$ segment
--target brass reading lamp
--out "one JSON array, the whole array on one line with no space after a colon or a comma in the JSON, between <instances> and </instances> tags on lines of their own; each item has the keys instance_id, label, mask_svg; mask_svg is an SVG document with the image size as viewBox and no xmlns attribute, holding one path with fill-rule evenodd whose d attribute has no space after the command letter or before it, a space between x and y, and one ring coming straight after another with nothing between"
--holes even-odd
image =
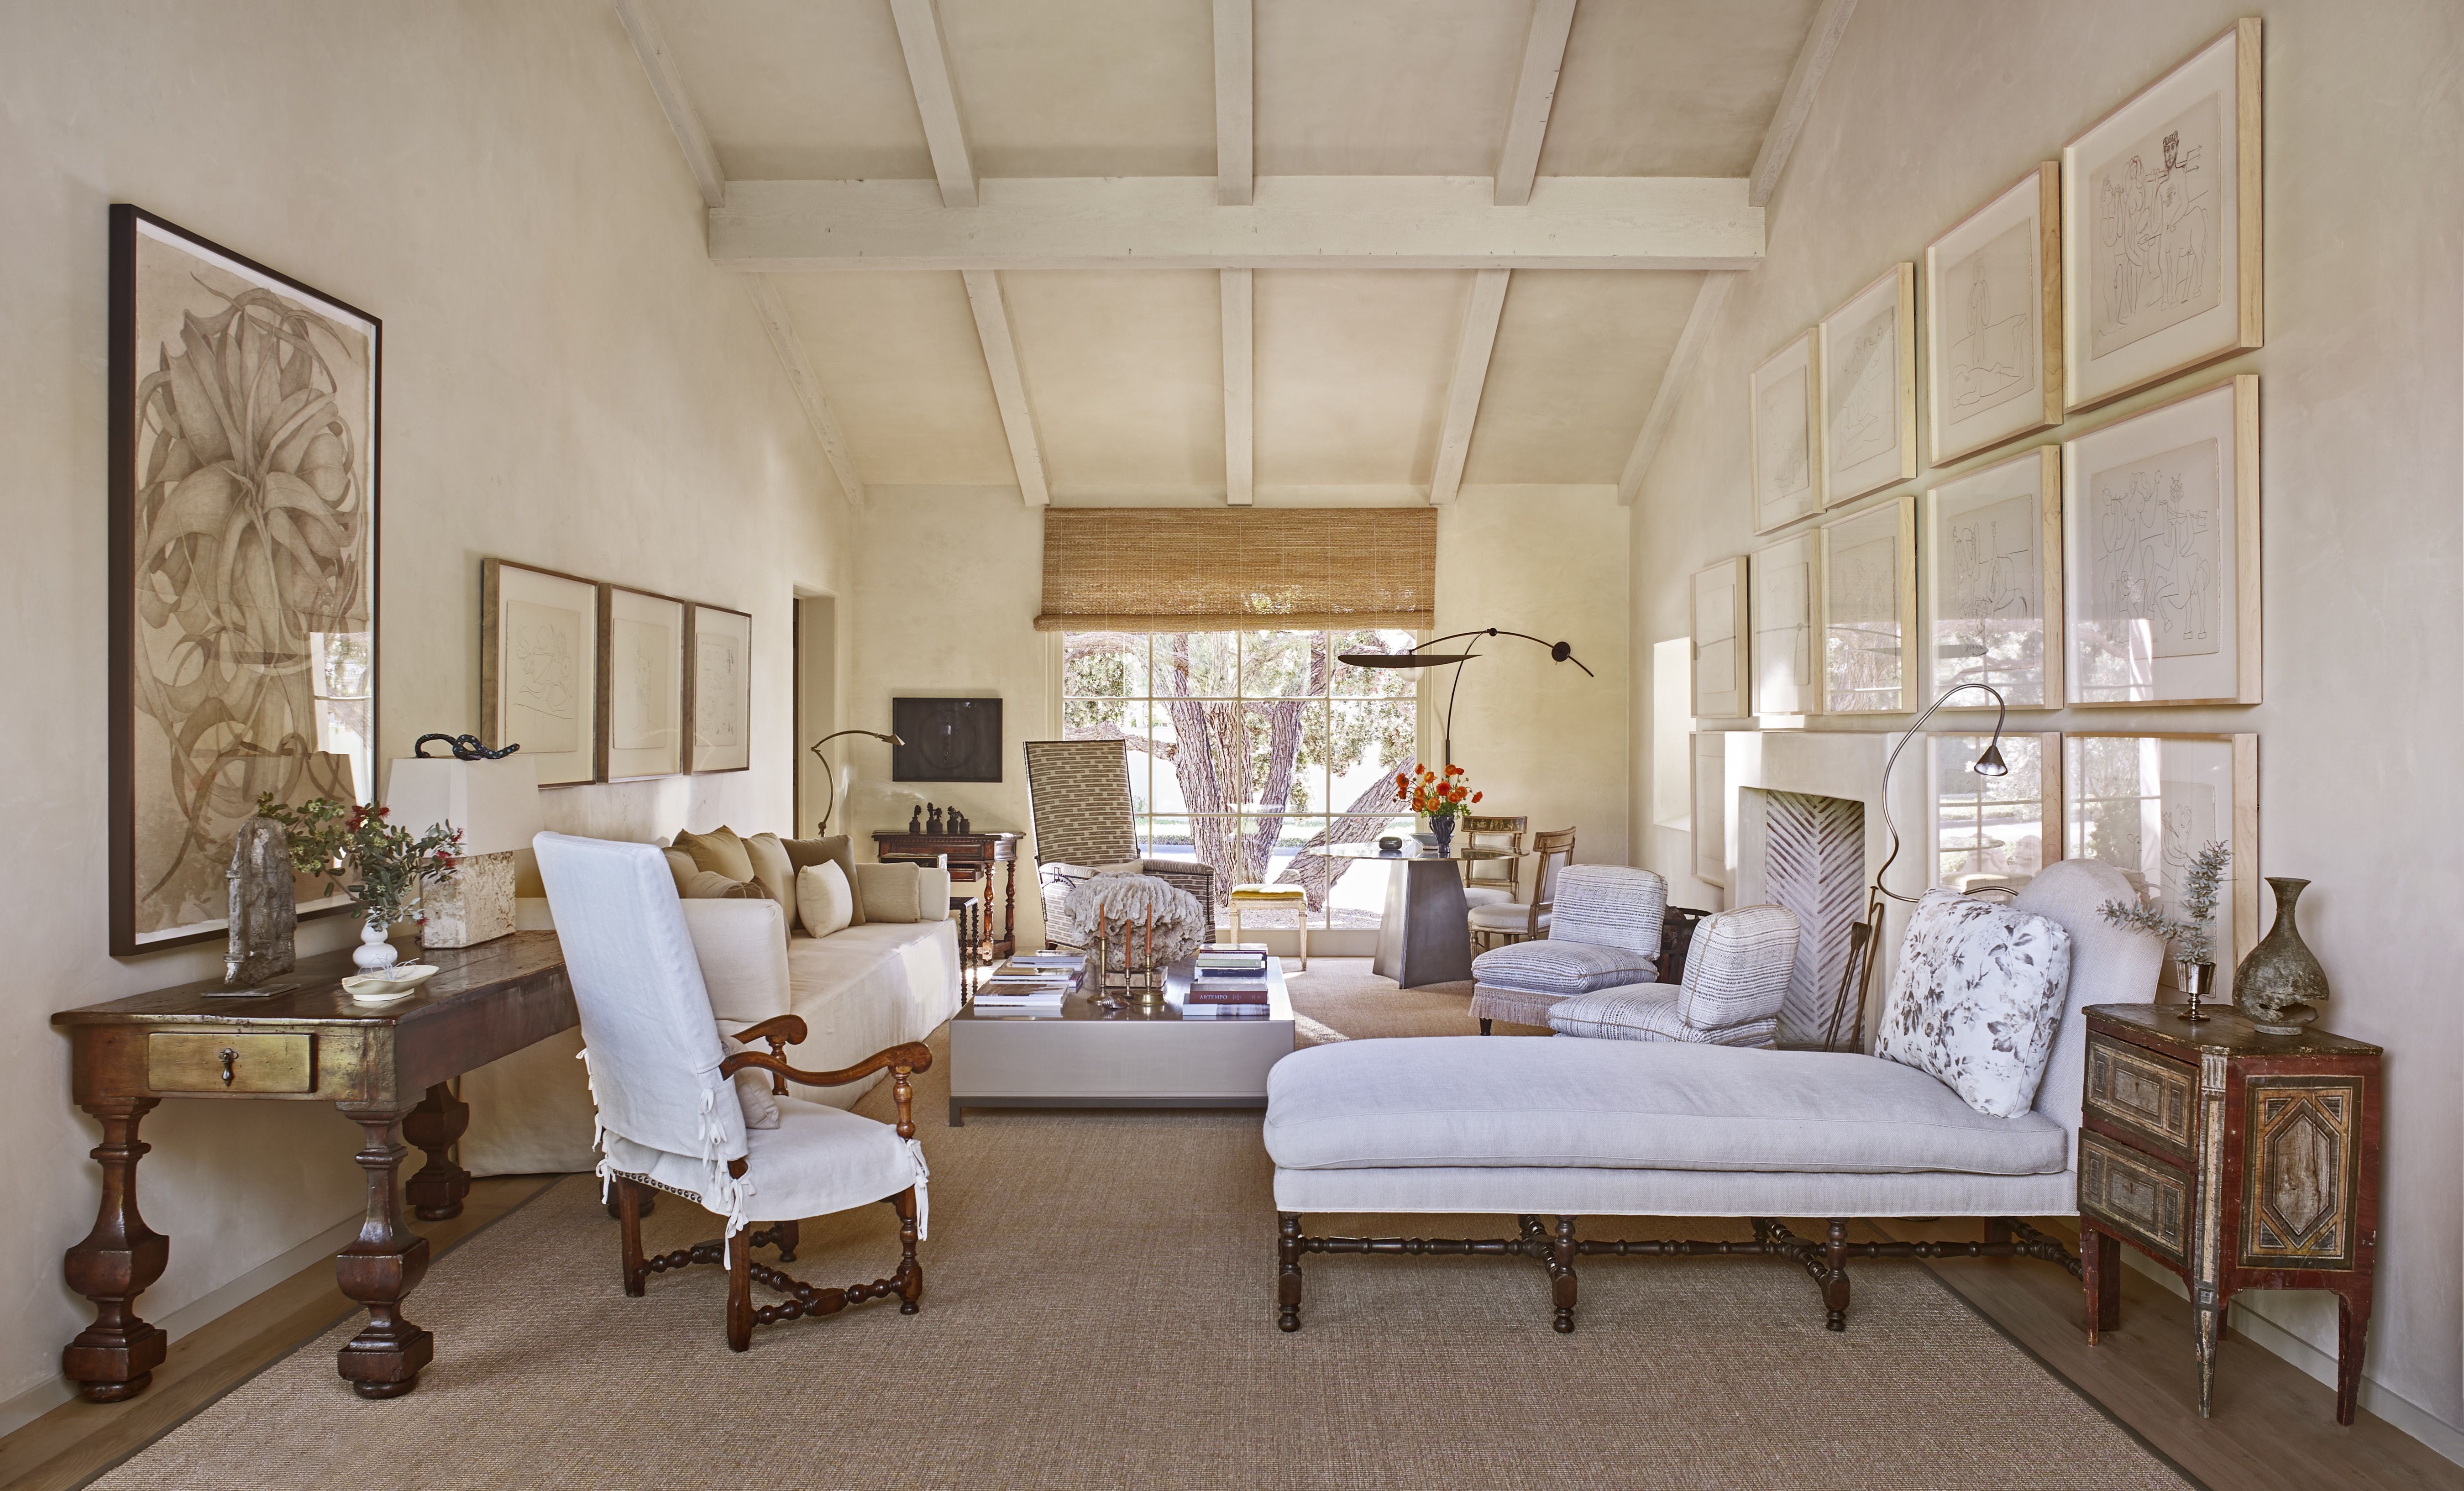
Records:
<instances>
[{"instance_id":1,"label":"brass reading lamp","mask_svg":"<svg viewBox=\"0 0 2464 1491\"><path fill-rule=\"evenodd\" d=\"M1398 653L1352 652L1339 654L1340 662L1355 667L1397 669L1455 666L1456 671L1449 690L1444 720L1442 764L1451 765L1451 718L1461 677L1461 665L1484 654L1470 651L1426 652L1419 649L1464 637L1518 637L1548 648L1554 662L1572 662L1591 677L1597 676L1573 655L1571 644L1561 640L1553 644L1528 634L1491 627L1436 637Z\"/></svg>"},{"instance_id":2,"label":"brass reading lamp","mask_svg":"<svg viewBox=\"0 0 2464 1491\"><path fill-rule=\"evenodd\" d=\"M809 748L821 762L825 771L827 787L824 813L817 830L817 837L825 836L828 822L835 809L835 778L823 748L828 741L847 735L866 735L895 746L902 746L905 742L897 735L859 729L847 729L835 732L819 739Z\"/></svg>"}]
</instances>

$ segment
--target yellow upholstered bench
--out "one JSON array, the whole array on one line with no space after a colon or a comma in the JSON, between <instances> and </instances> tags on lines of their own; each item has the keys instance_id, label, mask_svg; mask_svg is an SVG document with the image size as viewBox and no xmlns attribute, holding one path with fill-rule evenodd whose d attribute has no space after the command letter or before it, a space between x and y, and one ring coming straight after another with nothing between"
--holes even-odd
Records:
<instances>
[{"instance_id":1,"label":"yellow upholstered bench","mask_svg":"<svg viewBox=\"0 0 2464 1491\"><path fill-rule=\"evenodd\" d=\"M1234 887L1229 895L1230 939L1235 945L1242 941L1241 921L1243 907L1291 910L1295 913L1299 939L1299 968L1305 973L1307 969L1308 918L1309 914L1306 892L1301 887L1260 884L1244 884Z\"/></svg>"}]
</instances>

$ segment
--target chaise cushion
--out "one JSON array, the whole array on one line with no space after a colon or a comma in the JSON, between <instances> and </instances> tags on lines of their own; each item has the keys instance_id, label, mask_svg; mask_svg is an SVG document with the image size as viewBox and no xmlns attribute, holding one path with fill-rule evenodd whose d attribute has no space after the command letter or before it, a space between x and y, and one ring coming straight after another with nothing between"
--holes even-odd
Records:
<instances>
[{"instance_id":1,"label":"chaise cushion","mask_svg":"<svg viewBox=\"0 0 2464 1491\"><path fill-rule=\"evenodd\" d=\"M1647 955L1616 946L1560 940L1554 937L1524 941L1484 952L1472 960L1474 979L1481 984L1563 996L1579 994L1605 987L1649 981L1655 976L1655 960Z\"/></svg>"},{"instance_id":2,"label":"chaise cushion","mask_svg":"<svg viewBox=\"0 0 2464 1491\"><path fill-rule=\"evenodd\" d=\"M2047 918L1944 889L1927 890L1911 918L1877 1033L1873 1055L1928 1073L1947 1085L1980 1113L2005 1118L2030 1110L2035 1101L2063 1010L2070 974L2071 935L2063 926Z\"/></svg>"},{"instance_id":3,"label":"chaise cushion","mask_svg":"<svg viewBox=\"0 0 2464 1491\"><path fill-rule=\"evenodd\" d=\"M1559 1034L1595 1039L1672 1041L1748 1047L1769 1046L1775 1037L1776 1017L1752 1020L1735 1025L1707 1029L1688 1025L1680 1013L1681 990L1675 986L1653 983L1627 985L1595 991L1560 1001L1547 1012L1547 1023Z\"/></svg>"},{"instance_id":4,"label":"chaise cushion","mask_svg":"<svg viewBox=\"0 0 2464 1491\"><path fill-rule=\"evenodd\" d=\"M2068 1167L2069 1136L2059 1125L2034 1112L2002 1119L1978 1113L1940 1082L1909 1067L1852 1053L1751 1050L1674 1042L1460 1038L1354 1040L1298 1051L1269 1070L1265 1146L1279 1168L1309 1170L1439 1167L1595 1167L1612 1169L1875 1173L1937 1171L2006 1175L2060 1173Z\"/></svg>"}]
</instances>

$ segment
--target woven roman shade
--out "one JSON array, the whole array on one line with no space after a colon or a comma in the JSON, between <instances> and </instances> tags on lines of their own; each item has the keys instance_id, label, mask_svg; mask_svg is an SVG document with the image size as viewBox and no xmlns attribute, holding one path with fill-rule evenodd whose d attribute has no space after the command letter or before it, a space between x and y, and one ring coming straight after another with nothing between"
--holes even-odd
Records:
<instances>
[{"instance_id":1,"label":"woven roman shade","mask_svg":"<svg viewBox=\"0 0 2464 1491\"><path fill-rule=\"evenodd\" d=\"M1048 631L1377 627L1427 629L1434 622L1436 512L1432 509L1052 509L1045 514L1042 609L1034 626Z\"/></svg>"}]
</instances>

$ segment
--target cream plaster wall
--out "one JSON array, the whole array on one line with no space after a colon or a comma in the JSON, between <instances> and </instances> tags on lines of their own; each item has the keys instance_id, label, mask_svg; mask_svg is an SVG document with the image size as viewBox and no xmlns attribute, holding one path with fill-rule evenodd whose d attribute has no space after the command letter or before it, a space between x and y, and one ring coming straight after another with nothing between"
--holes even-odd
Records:
<instances>
[{"instance_id":1,"label":"cream plaster wall","mask_svg":"<svg viewBox=\"0 0 2464 1491\"><path fill-rule=\"evenodd\" d=\"M0 1250L18 1284L0 1300L0 1399L43 1390L88 1309L60 1283L56 1262L96 1209L95 1126L69 1104L66 1042L47 1025L50 1012L218 973L214 947L118 961L105 954L106 207L128 200L368 310L385 320L380 756L405 756L415 733L477 728L478 559L495 554L754 612L756 767L737 776L547 793L551 827L634 839L718 822L781 822L788 810L790 591L843 589L844 507L740 287L706 262L700 204L612 9L595 0L367 6L292 0L154 6L115 2L0 10L0 510L9 525L0 568L12 642L1 654L0 899L10 910L0 994L0 1044L10 1052L0 1125L11 1137ZM172 1239L168 1270L141 1303L156 1321L332 1226L362 1206L354 1129L319 1105L167 1103L145 1123L144 1216ZM308 952L335 944L343 928L328 920L303 933Z\"/></svg>"},{"instance_id":2,"label":"cream plaster wall","mask_svg":"<svg viewBox=\"0 0 2464 1491\"><path fill-rule=\"evenodd\" d=\"M2301 919L2335 985L2328 1025L2388 1047L2385 1206L2366 1401L2408 1422L2392 1392L2444 1425L2464 1427L2464 1216L2459 1216L2459 1009L2454 995L2454 907L2464 894L2464 787L2453 768L2464 710L2464 546L2459 526L2464 296L2464 108L2459 106L2459 12L2450 4L2281 0L2266 7L2266 348L2068 423L2070 434L2241 370L2261 374L2266 700L2259 708L2030 713L2017 729L2256 731L2260 740L2262 870L2312 879ZM1649 667L1648 643L1685 633L1687 574L1749 548L1745 391L1750 367L1890 263L1919 258L1926 242L2254 7L2199 0L2158 6L2111 0L1978 6L1956 0L1871 0L1857 11L1775 201L1767 263L1738 283L1641 493L1633 522L1638 669ZM2325 1295L2243 1295L2247 1308L2332 1353L2336 1313ZM1648 855L1675 879L1684 838L1661 834Z\"/></svg>"}]
</instances>

